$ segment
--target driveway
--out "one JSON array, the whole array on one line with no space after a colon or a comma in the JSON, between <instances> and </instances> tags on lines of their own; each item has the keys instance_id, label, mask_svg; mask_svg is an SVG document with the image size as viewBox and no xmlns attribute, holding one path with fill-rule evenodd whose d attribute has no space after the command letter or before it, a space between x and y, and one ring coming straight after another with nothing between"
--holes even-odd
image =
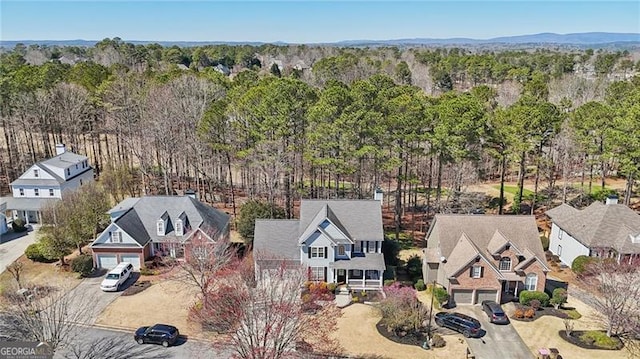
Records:
<instances>
[{"instance_id":1,"label":"driveway","mask_svg":"<svg viewBox=\"0 0 640 359\"><path fill-rule=\"evenodd\" d=\"M15 233L11 231L0 236L0 273L4 272L7 266L12 263L22 255L23 255L26 248L31 244L36 242L37 225L29 225L29 228L27 232Z\"/></svg>"},{"instance_id":2,"label":"driveway","mask_svg":"<svg viewBox=\"0 0 640 359\"><path fill-rule=\"evenodd\" d=\"M486 333L482 338L467 338L467 344L477 359L490 359L494 358L509 359L534 359L534 356L512 325L496 325L489 322L487 316L482 310L480 306L459 306L454 310L469 315L478 319Z\"/></svg>"},{"instance_id":3,"label":"driveway","mask_svg":"<svg viewBox=\"0 0 640 359\"><path fill-rule=\"evenodd\" d=\"M134 283L140 275L134 271L131 276L120 291L116 292L105 292L100 289L100 285L105 275L100 275L93 278L85 278L77 286L70 290L68 294L73 300L76 308L83 311L83 317L87 317L83 324L90 325L95 324L97 318L105 309L110 304L121 295L122 291Z\"/></svg>"}]
</instances>

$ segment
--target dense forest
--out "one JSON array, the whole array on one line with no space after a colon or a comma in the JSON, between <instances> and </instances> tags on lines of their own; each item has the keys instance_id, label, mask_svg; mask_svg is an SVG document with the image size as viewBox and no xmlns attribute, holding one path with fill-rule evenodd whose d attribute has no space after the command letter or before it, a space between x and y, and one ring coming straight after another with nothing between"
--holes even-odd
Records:
<instances>
[{"instance_id":1,"label":"dense forest","mask_svg":"<svg viewBox=\"0 0 640 359\"><path fill-rule=\"evenodd\" d=\"M496 51L454 48L360 48L297 46L208 46L188 48L128 44L117 38L103 40L91 48L71 47L18 46L0 55L0 108L2 133L0 151L2 190L33 163L54 154L56 142L89 156L104 186L119 200L128 195L167 194L190 187L197 189L204 200L228 202L235 210L237 194L281 204L291 218L295 201L301 198L370 198L377 187L388 193L398 229L405 209L420 207L436 211L465 212L479 207L465 196L466 186L483 181L502 182L515 177L519 190L508 210L518 212L526 200L531 211L553 199L565 201L577 181L585 194L605 185L605 176L617 176L626 180L625 203L633 196L640 169L640 58L634 53L585 50L514 50ZM523 190L525 180L535 182L535 193L527 198ZM505 212L502 189L494 210Z\"/></svg>"}]
</instances>

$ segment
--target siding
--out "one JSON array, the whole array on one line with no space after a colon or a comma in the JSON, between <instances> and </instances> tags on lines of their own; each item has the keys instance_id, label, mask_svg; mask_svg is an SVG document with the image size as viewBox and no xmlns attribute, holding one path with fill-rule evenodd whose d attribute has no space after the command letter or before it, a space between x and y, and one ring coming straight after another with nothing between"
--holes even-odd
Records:
<instances>
[{"instance_id":1,"label":"siding","mask_svg":"<svg viewBox=\"0 0 640 359\"><path fill-rule=\"evenodd\" d=\"M550 237L550 242L549 249L552 253L559 256L561 261L570 267L575 258L581 255L589 255L589 248L580 243L572 237L566 232L562 231L554 222L552 226ZM562 253L558 255L558 246L562 246ZM560 234L562 232L562 236L560 239Z\"/></svg>"}]
</instances>

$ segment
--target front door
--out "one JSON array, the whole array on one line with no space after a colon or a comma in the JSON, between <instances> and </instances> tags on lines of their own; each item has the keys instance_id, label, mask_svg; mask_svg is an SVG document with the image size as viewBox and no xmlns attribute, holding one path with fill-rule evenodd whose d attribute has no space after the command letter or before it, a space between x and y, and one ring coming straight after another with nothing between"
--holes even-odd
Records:
<instances>
[{"instance_id":1,"label":"front door","mask_svg":"<svg viewBox=\"0 0 640 359\"><path fill-rule=\"evenodd\" d=\"M342 283L346 282L346 270L344 269L337 269L337 275L336 282L338 283Z\"/></svg>"}]
</instances>

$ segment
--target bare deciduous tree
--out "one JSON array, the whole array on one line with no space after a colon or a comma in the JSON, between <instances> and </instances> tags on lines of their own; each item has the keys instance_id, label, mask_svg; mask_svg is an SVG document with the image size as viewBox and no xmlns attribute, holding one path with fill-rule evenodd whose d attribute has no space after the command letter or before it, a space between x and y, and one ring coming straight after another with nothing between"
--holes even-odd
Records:
<instances>
[{"instance_id":1,"label":"bare deciduous tree","mask_svg":"<svg viewBox=\"0 0 640 359\"><path fill-rule=\"evenodd\" d=\"M6 269L12 276L15 280L17 284L19 289L22 289L21 275L23 271L24 266L24 262L16 261L7 266Z\"/></svg>"}]
</instances>

